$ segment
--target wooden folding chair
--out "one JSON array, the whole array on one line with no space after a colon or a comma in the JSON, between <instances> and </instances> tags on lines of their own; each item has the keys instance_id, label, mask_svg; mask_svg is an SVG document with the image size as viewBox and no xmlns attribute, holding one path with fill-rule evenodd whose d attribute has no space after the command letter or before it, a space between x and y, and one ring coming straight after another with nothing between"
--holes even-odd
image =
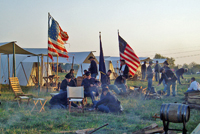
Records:
<instances>
[{"instance_id":1,"label":"wooden folding chair","mask_svg":"<svg viewBox=\"0 0 200 134\"><path fill-rule=\"evenodd\" d=\"M71 112L71 102L81 102L82 107L82 111L84 114L84 107L83 103L84 99L84 90L83 86L77 87L69 87L68 85L67 90L67 98L69 102L69 112Z\"/></svg>"},{"instance_id":2,"label":"wooden folding chair","mask_svg":"<svg viewBox=\"0 0 200 134\"><path fill-rule=\"evenodd\" d=\"M9 78L12 89L15 95L14 99L12 100L17 99L19 107L20 107L20 105L22 101L23 100L27 99L28 100L27 105L29 104L30 98L29 96L34 96L31 94L24 94L19 83L19 81L17 77L11 77Z\"/></svg>"}]
</instances>

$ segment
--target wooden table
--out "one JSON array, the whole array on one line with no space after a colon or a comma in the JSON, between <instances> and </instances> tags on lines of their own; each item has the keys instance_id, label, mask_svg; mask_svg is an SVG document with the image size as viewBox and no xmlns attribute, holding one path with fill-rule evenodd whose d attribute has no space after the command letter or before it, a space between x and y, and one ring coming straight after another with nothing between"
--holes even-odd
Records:
<instances>
[{"instance_id":1,"label":"wooden table","mask_svg":"<svg viewBox=\"0 0 200 134\"><path fill-rule=\"evenodd\" d=\"M45 85L47 85L47 80L48 82L48 85L53 85L54 83L54 81L58 81L59 77L59 76L54 75L50 75L47 77L43 77L43 78L45 81ZM49 80L50 81L48 81L48 80Z\"/></svg>"}]
</instances>

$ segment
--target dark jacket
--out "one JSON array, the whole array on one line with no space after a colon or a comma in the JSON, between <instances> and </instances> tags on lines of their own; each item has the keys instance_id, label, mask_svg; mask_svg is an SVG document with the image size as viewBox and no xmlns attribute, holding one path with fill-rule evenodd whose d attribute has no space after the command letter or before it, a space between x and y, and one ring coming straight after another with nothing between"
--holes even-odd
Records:
<instances>
[{"instance_id":1,"label":"dark jacket","mask_svg":"<svg viewBox=\"0 0 200 134\"><path fill-rule=\"evenodd\" d=\"M127 65L125 63L125 68L123 72L123 78L124 76L127 80L128 77L129 69ZM121 71L122 67L121 65L119 71Z\"/></svg>"},{"instance_id":2,"label":"dark jacket","mask_svg":"<svg viewBox=\"0 0 200 134\"><path fill-rule=\"evenodd\" d=\"M68 104L67 95L67 91L60 93L57 95L53 96L49 102L51 105L62 105L67 106ZM73 103L72 104L71 102L72 106L77 107L77 105Z\"/></svg>"},{"instance_id":3,"label":"dark jacket","mask_svg":"<svg viewBox=\"0 0 200 134\"><path fill-rule=\"evenodd\" d=\"M93 60L92 59L89 70L91 73L92 74L98 74L97 67L97 65L95 61Z\"/></svg>"},{"instance_id":4,"label":"dark jacket","mask_svg":"<svg viewBox=\"0 0 200 134\"><path fill-rule=\"evenodd\" d=\"M162 73L161 78L159 81L159 83L160 85L163 80L164 79L166 83L170 82L174 82L178 79L177 78L174 73L170 70L166 70L165 73ZM172 80L168 80L169 76L171 79Z\"/></svg>"},{"instance_id":5,"label":"dark jacket","mask_svg":"<svg viewBox=\"0 0 200 134\"><path fill-rule=\"evenodd\" d=\"M115 85L124 84L124 80L123 80L122 76L119 76L115 79L114 84Z\"/></svg>"},{"instance_id":6,"label":"dark jacket","mask_svg":"<svg viewBox=\"0 0 200 134\"><path fill-rule=\"evenodd\" d=\"M171 69L167 66L163 66L163 68L166 70L164 71L169 70Z\"/></svg>"},{"instance_id":7,"label":"dark jacket","mask_svg":"<svg viewBox=\"0 0 200 134\"><path fill-rule=\"evenodd\" d=\"M142 72L146 72L146 68L147 70L146 65L147 64L142 64L141 69Z\"/></svg>"},{"instance_id":8,"label":"dark jacket","mask_svg":"<svg viewBox=\"0 0 200 134\"><path fill-rule=\"evenodd\" d=\"M109 92L105 95L107 96L104 96L100 101L99 100L95 106L96 109L99 105L101 105L102 104L108 107L111 113L112 112L119 112L121 109L120 101L116 98L117 97L113 95L113 94Z\"/></svg>"},{"instance_id":9,"label":"dark jacket","mask_svg":"<svg viewBox=\"0 0 200 134\"><path fill-rule=\"evenodd\" d=\"M158 64L156 64L154 68L156 70L154 71L160 73L160 68L162 67Z\"/></svg>"},{"instance_id":10,"label":"dark jacket","mask_svg":"<svg viewBox=\"0 0 200 134\"><path fill-rule=\"evenodd\" d=\"M72 78L70 82L66 82L68 81L65 79L64 79L61 84L60 86L60 90L61 89L64 91L66 91L67 86L75 87L76 85L75 81L74 81Z\"/></svg>"},{"instance_id":11,"label":"dark jacket","mask_svg":"<svg viewBox=\"0 0 200 134\"><path fill-rule=\"evenodd\" d=\"M183 68L181 68L177 70L176 73L177 76L181 76L183 79L184 70L186 69Z\"/></svg>"},{"instance_id":12,"label":"dark jacket","mask_svg":"<svg viewBox=\"0 0 200 134\"><path fill-rule=\"evenodd\" d=\"M153 78L153 74L152 67L149 65L147 69L147 78Z\"/></svg>"},{"instance_id":13,"label":"dark jacket","mask_svg":"<svg viewBox=\"0 0 200 134\"><path fill-rule=\"evenodd\" d=\"M86 79L83 79L81 86L84 86L84 91L89 92L90 88L90 84L92 84L96 85L100 82L98 80L94 78L89 78L91 79L84 78Z\"/></svg>"},{"instance_id":14,"label":"dark jacket","mask_svg":"<svg viewBox=\"0 0 200 134\"><path fill-rule=\"evenodd\" d=\"M110 85L110 76L106 74L106 84L109 85Z\"/></svg>"}]
</instances>

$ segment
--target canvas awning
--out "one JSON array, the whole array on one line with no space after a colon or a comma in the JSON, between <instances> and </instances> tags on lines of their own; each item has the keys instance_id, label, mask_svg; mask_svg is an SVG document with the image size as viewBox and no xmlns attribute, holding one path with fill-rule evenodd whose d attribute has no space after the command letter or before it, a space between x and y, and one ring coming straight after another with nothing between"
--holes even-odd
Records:
<instances>
[{"instance_id":1,"label":"canvas awning","mask_svg":"<svg viewBox=\"0 0 200 134\"><path fill-rule=\"evenodd\" d=\"M36 56L36 54L30 52L24 49L17 45L15 41L11 42L6 42L0 43L0 53L9 54L13 54L13 42L14 44L15 50L15 54L25 54L32 55Z\"/></svg>"}]
</instances>

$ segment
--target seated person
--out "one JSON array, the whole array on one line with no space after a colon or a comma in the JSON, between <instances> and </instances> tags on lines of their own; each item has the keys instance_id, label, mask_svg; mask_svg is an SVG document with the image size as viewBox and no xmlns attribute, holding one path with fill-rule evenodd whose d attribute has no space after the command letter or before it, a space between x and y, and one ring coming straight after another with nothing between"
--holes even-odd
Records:
<instances>
[{"instance_id":1,"label":"seated person","mask_svg":"<svg viewBox=\"0 0 200 134\"><path fill-rule=\"evenodd\" d=\"M68 73L65 77L65 78L60 85L60 92L58 93L62 93L62 92L67 90L67 86L75 87L76 85L75 81L72 79L71 80L72 76Z\"/></svg>"},{"instance_id":2,"label":"seated person","mask_svg":"<svg viewBox=\"0 0 200 134\"><path fill-rule=\"evenodd\" d=\"M98 85L100 82L94 78L91 77L91 73L89 71L87 72L86 73L86 77L87 78L83 79L81 86L84 86L84 96L87 97L91 97L92 101L92 104L95 100L95 96L99 96L98 87Z\"/></svg>"},{"instance_id":3,"label":"seated person","mask_svg":"<svg viewBox=\"0 0 200 134\"><path fill-rule=\"evenodd\" d=\"M87 70L84 70L83 79L87 78L86 77L86 74Z\"/></svg>"},{"instance_id":4,"label":"seated person","mask_svg":"<svg viewBox=\"0 0 200 134\"><path fill-rule=\"evenodd\" d=\"M70 69L70 72L67 74L69 74L73 77L70 79L73 79L77 85L77 81L74 75L74 69Z\"/></svg>"},{"instance_id":5,"label":"seated person","mask_svg":"<svg viewBox=\"0 0 200 134\"><path fill-rule=\"evenodd\" d=\"M120 94L121 91L120 91L116 85L114 85L110 84L110 76L112 72L113 71L109 70L108 71L106 75L106 84L110 90L113 90L116 94Z\"/></svg>"},{"instance_id":6,"label":"seated person","mask_svg":"<svg viewBox=\"0 0 200 134\"><path fill-rule=\"evenodd\" d=\"M119 92L118 94L123 94L127 92L126 86L124 82L124 78L123 80L122 76L118 76L115 81L114 84L115 85L120 89L123 89L120 91Z\"/></svg>"},{"instance_id":7,"label":"seated person","mask_svg":"<svg viewBox=\"0 0 200 134\"><path fill-rule=\"evenodd\" d=\"M194 77L191 78L191 83L187 91L186 92L186 93L196 91L200 91L200 86L198 82L196 81Z\"/></svg>"},{"instance_id":8,"label":"seated person","mask_svg":"<svg viewBox=\"0 0 200 134\"><path fill-rule=\"evenodd\" d=\"M97 110L108 113L111 112L116 112L114 113L121 112L123 109L120 103L120 102L113 94L109 92L108 88L103 88L102 91L104 97L101 97L100 101L95 101L94 103L95 109L99 109Z\"/></svg>"},{"instance_id":9,"label":"seated person","mask_svg":"<svg viewBox=\"0 0 200 134\"><path fill-rule=\"evenodd\" d=\"M51 104L50 108L53 109L57 109L64 108L64 109L68 107L66 106L70 103L69 102L67 98L67 91L64 91L62 92L57 95L53 96L49 102ZM72 102L71 105L74 107L79 107L77 105Z\"/></svg>"}]
</instances>

